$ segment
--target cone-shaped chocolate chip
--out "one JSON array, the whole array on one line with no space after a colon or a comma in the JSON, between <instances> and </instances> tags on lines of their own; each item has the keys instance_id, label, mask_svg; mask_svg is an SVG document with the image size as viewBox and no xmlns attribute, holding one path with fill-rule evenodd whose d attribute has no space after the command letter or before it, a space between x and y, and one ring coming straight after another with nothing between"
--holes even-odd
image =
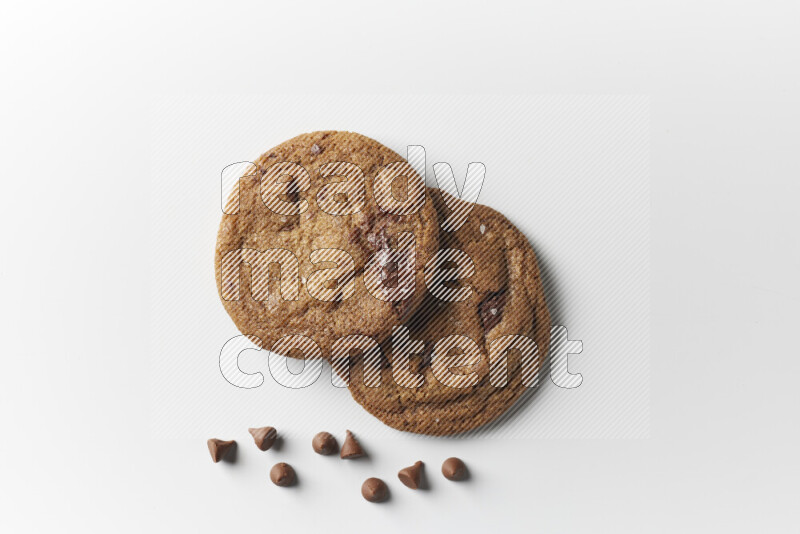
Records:
<instances>
[{"instance_id":1,"label":"cone-shaped chocolate chip","mask_svg":"<svg viewBox=\"0 0 800 534\"><path fill-rule=\"evenodd\" d=\"M312 446L315 452L324 455L329 455L333 454L337 451L338 445L336 439L329 432L320 432L315 435L312 441Z\"/></svg>"},{"instance_id":2,"label":"cone-shaped chocolate chip","mask_svg":"<svg viewBox=\"0 0 800 534\"><path fill-rule=\"evenodd\" d=\"M212 459L216 463L223 459L225 456L236 444L235 440L226 441L213 438L207 441L208 448L210 452Z\"/></svg>"},{"instance_id":3,"label":"cone-shaped chocolate chip","mask_svg":"<svg viewBox=\"0 0 800 534\"><path fill-rule=\"evenodd\" d=\"M362 485L361 491L363 496L367 501L375 503L381 502L387 499L388 495L388 488L384 481L378 478L368 478Z\"/></svg>"},{"instance_id":4,"label":"cone-shaped chocolate chip","mask_svg":"<svg viewBox=\"0 0 800 534\"><path fill-rule=\"evenodd\" d=\"M253 428L249 428L248 431L253 437L256 445L260 450L265 451L271 448L275 441L277 436L276 430L272 427Z\"/></svg>"},{"instance_id":5,"label":"cone-shaped chocolate chip","mask_svg":"<svg viewBox=\"0 0 800 534\"><path fill-rule=\"evenodd\" d=\"M353 459L363 457L365 454L359 443L355 438L350 430L346 430L346 438L341 448L340 458L345 459Z\"/></svg>"},{"instance_id":6,"label":"cone-shaped chocolate chip","mask_svg":"<svg viewBox=\"0 0 800 534\"><path fill-rule=\"evenodd\" d=\"M423 465L423 462L418 461L411 466L401 469L398 474L398 477L404 485L412 489L418 489L420 485Z\"/></svg>"},{"instance_id":7,"label":"cone-shaped chocolate chip","mask_svg":"<svg viewBox=\"0 0 800 534\"><path fill-rule=\"evenodd\" d=\"M281 462L273 466L270 471L270 478L275 485L285 487L293 485L296 480L296 475L294 470L291 465Z\"/></svg>"},{"instance_id":8,"label":"cone-shaped chocolate chip","mask_svg":"<svg viewBox=\"0 0 800 534\"><path fill-rule=\"evenodd\" d=\"M458 458L453 457L446 459L442 466L442 473L447 479L456 481L463 480L467 477L467 468L463 461Z\"/></svg>"}]
</instances>

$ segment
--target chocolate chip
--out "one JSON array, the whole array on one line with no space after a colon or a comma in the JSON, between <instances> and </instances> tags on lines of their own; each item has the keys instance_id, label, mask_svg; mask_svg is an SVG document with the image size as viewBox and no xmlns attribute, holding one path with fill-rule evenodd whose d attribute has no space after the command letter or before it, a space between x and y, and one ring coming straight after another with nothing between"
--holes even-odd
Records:
<instances>
[{"instance_id":1,"label":"chocolate chip","mask_svg":"<svg viewBox=\"0 0 800 534\"><path fill-rule=\"evenodd\" d=\"M413 465L400 470L398 474L399 480L406 486L412 489L418 489L420 485L423 465L423 462L417 460Z\"/></svg>"},{"instance_id":2,"label":"chocolate chip","mask_svg":"<svg viewBox=\"0 0 800 534\"><path fill-rule=\"evenodd\" d=\"M288 203L297 203L300 199L300 193L299 186L296 180L292 180L289 184L286 195Z\"/></svg>"},{"instance_id":3,"label":"chocolate chip","mask_svg":"<svg viewBox=\"0 0 800 534\"><path fill-rule=\"evenodd\" d=\"M236 445L236 441L234 440L226 441L213 438L207 441L208 448L214 463L216 463L223 459L229 451L233 449Z\"/></svg>"},{"instance_id":4,"label":"chocolate chip","mask_svg":"<svg viewBox=\"0 0 800 534\"><path fill-rule=\"evenodd\" d=\"M324 148L315 143L316 144L313 144L310 150L310 153L315 156L321 154L324 150Z\"/></svg>"},{"instance_id":5,"label":"chocolate chip","mask_svg":"<svg viewBox=\"0 0 800 534\"><path fill-rule=\"evenodd\" d=\"M296 475L294 470L291 465L282 462L274 465L270 471L270 479L276 486L287 487L293 485L296 480Z\"/></svg>"},{"instance_id":6,"label":"chocolate chip","mask_svg":"<svg viewBox=\"0 0 800 534\"><path fill-rule=\"evenodd\" d=\"M464 480L467 476L468 472L466 466L463 461L458 458L452 457L444 461L442 468L442 472L446 479L455 481Z\"/></svg>"},{"instance_id":7,"label":"chocolate chip","mask_svg":"<svg viewBox=\"0 0 800 534\"><path fill-rule=\"evenodd\" d=\"M272 427L266 426L268 427L254 428L249 428L248 431L253 436L255 444L260 450L265 451L271 448L277 437L277 431Z\"/></svg>"},{"instance_id":8,"label":"chocolate chip","mask_svg":"<svg viewBox=\"0 0 800 534\"><path fill-rule=\"evenodd\" d=\"M346 438L341 448L340 457L343 459L353 459L365 456L365 452L355 438L350 430L346 430Z\"/></svg>"},{"instance_id":9,"label":"chocolate chip","mask_svg":"<svg viewBox=\"0 0 800 534\"><path fill-rule=\"evenodd\" d=\"M336 439L329 432L320 432L315 435L312 441L312 446L315 452L324 455L330 455L336 452L338 445Z\"/></svg>"},{"instance_id":10,"label":"chocolate chip","mask_svg":"<svg viewBox=\"0 0 800 534\"><path fill-rule=\"evenodd\" d=\"M388 263L382 267L383 283L384 287L392 289L397 287L399 283L399 271L398 266L396 260Z\"/></svg>"},{"instance_id":11,"label":"chocolate chip","mask_svg":"<svg viewBox=\"0 0 800 534\"><path fill-rule=\"evenodd\" d=\"M361 489L362 496L369 502L377 503L385 501L388 496L388 488L384 481L375 477L366 479L364 482Z\"/></svg>"},{"instance_id":12,"label":"chocolate chip","mask_svg":"<svg viewBox=\"0 0 800 534\"><path fill-rule=\"evenodd\" d=\"M486 295L483 300L479 303L478 312L485 332L489 332L493 328L500 322L506 301L506 294L504 290L499 292L491 292Z\"/></svg>"}]
</instances>

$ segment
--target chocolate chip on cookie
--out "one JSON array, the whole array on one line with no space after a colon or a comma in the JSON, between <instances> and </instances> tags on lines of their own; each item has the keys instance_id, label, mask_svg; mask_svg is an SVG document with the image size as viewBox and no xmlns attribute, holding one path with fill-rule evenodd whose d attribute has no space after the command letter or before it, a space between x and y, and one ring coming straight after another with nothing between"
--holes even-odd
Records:
<instances>
[{"instance_id":1,"label":"chocolate chip on cookie","mask_svg":"<svg viewBox=\"0 0 800 534\"><path fill-rule=\"evenodd\" d=\"M501 321L504 305L505 307L505 291L499 292L491 292L486 294L478 306L478 311L485 333L490 331Z\"/></svg>"}]
</instances>

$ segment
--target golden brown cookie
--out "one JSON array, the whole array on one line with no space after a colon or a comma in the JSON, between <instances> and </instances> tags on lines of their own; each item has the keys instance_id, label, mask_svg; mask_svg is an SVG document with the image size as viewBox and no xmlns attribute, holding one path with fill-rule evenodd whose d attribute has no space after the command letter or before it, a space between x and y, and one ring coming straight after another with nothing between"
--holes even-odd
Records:
<instances>
[{"instance_id":1,"label":"golden brown cookie","mask_svg":"<svg viewBox=\"0 0 800 534\"><path fill-rule=\"evenodd\" d=\"M227 203L219 229L215 259L217 286L225 309L243 334L257 337L262 347L291 357L328 356L334 342L344 335L359 334L382 340L417 308L425 292L421 269L439 245L436 212L420 178L402 157L374 140L352 132L322 131L300 135L265 152L243 176ZM306 346L304 355L296 347L303 344L298 336L308 336L322 351Z\"/></svg>"},{"instance_id":2,"label":"golden brown cookie","mask_svg":"<svg viewBox=\"0 0 800 534\"><path fill-rule=\"evenodd\" d=\"M355 358L351 368L349 389L354 399L383 422L399 430L434 435L449 435L473 429L492 421L506 411L533 382L549 348L550 321L535 255L525 236L501 214L488 207L476 205L463 226L454 232L440 234L440 248L464 251L474 263L474 274L443 285L455 292L469 290L467 299L455 302L442 300L428 291L424 301L407 324L409 340L403 343L399 337L382 343L384 358L378 366L363 357ZM449 211L444 205L439 191L433 190L431 194L442 222ZM420 387L413 387L421 377L424 381ZM379 374L380 385L373 387Z\"/></svg>"}]
</instances>

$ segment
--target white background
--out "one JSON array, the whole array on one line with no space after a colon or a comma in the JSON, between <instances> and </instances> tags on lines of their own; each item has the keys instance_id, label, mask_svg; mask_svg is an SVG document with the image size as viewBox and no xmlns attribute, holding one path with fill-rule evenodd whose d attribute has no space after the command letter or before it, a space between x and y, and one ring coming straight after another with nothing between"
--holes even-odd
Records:
<instances>
[{"instance_id":1,"label":"white background","mask_svg":"<svg viewBox=\"0 0 800 534\"><path fill-rule=\"evenodd\" d=\"M797 532L798 364L791 343L800 297L798 237L798 81L797 2L588 2L501 3L373 3L210 5L5 3L0 10L0 53L3 76L0 130L5 173L2 218L5 245L0 270L5 291L2 322L4 368L0 380L0 427L4 456L0 485L0 527L5 531L208 531L248 529L350 531L357 528L395 531L444 529L563 532L724 531ZM245 440L236 466L212 465L198 440L155 438L152 427L150 349L150 111L160 94L230 95L349 93L643 94L651 102L651 407L648 439L556 439L428 440L424 455L434 476L438 462L456 452L474 465L475 478L461 486L433 476L433 488L425 494L404 491L381 463L347 464L308 454L305 443L289 440L279 452L291 463L305 462L300 488L282 492L265 481L272 453L255 453ZM390 506L370 506L349 486L379 469L395 490ZM368 443L383 458L419 454L403 438Z\"/></svg>"}]
</instances>

